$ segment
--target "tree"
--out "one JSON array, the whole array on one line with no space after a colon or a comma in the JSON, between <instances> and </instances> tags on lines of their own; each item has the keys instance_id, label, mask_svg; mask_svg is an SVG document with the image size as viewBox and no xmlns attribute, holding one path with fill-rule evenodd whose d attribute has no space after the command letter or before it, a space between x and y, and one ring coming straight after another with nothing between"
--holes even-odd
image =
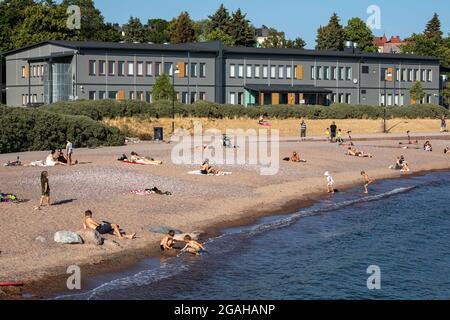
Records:
<instances>
[{"instance_id":1,"label":"tree","mask_svg":"<svg viewBox=\"0 0 450 320\"><path fill-rule=\"evenodd\" d=\"M410 92L411 98L415 100L415 101L419 101L423 99L426 95L426 93L424 90L420 81L416 81L412 87L411 86Z\"/></svg>"},{"instance_id":2,"label":"tree","mask_svg":"<svg viewBox=\"0 0 450 320\"><path fill-rule=\"evenodd\" d=\"M119 27L117 24L115 25L111 23L106 23L103 27L101 31L99 33L97 37L99 41L110 42L119 42L123 40L123 36L122 35Z\"/></svg>"},{"instance_id":3,"label":"tree","mask_svg":"<svg viewBox=\"0 0 450 320\"><path fill-rule=\"evenodd\" d=\"M343 28L340 24L340 19L336 13L334 13L330 18L328 25L319 28L318 31L316 48L320 50L328 50L341 51L343 50L345 33Z\"/></svg>"},{"instance_id":4,"label":"tree","mask_svg":"<svg viewBox=\"0 0 450 320\"><path fill-rule=\"evenodd\" d=\"M135 42L143 43L146 39L145 36L145 31L143 26L139 18L130 17L128 23L124 25L124 41L132 43Z\"/></svg>"},{"instance_id":5,"label":"tree","mask_svg":"<svg viewBox=\"0 0 450 320\"><path fill-rule=\"evenodd\" d=\"M34 43L49 40L76 40L77 36L73 31L67 28L67 17L66 9L60 5L56 5L51 1L47 1L43 2L37 3L26 8L23 13L24 18L23 21L14 28L14 32L11 38L12 42L13 48L19 48Z\"/></svg>"},{"instance_id":6,"label":"tree","mask_svg":"<svg viewBox=\"0 0 450 320\"><path fill-rule=\"evenodd\" d=\"M236 46L240 46L253 47L256 45L256 38L255 29L251 26L250 21L246 19L246 15L242 13L240 9L237 9L237 11L233 13L230 24L230 28L229 33L233 39Z\"/></svg>"},{"instance_id":7,"label":"tree","mask_svg":"<svg viewBox=\"0 0 450 320\"><path fill-rule=\"evenodd\" d=\"M358 18L353 18L349 20L347 25L344 30L345 34L345 40L353 41L353 42L357 43L359 49L364 52L377 52L377 47L374 41L374 36L371 30L362 19Z\"/></svg>"},{"instance_id":8,"label":"tree","mask_svg":"<svg viewBox=\"0 0 450 320\"><path fill-rule=\"evenodd\" d=\"M205 35L205 41L214 41L218 40L222 42L225 46L233 46L235 45L234 40L231 36L221 29L217 28L210 32Z\"/></svg>"},{"instance_id":9,"label":"tree","mask_svg":"<svg viewBox=\"0 0 450 320\"><path fill-rule=\"evenodd\" d=\"M145 37L147 42L151 42L161 44L170 42L169 22L163 19L149 19L147 23L147 27L145 31L146 35Z\"/></svg>"},{"instance_id":10,"label":"tree","mask_svg":"<svg viewBox=\"0 0 450 320\"><path fill-rule=\"evenodd\" d=\"M170 77L166 74L162 74L157 78L155 83L151 91L154 101L163 100L172 100L175 94L175 92L174 88L171 83Z\"/></svg>"},{"instance_id":11,"label":"tree","mask_svg":"<svg viewBox=\"0 0 450 320\"><path fill-rule=\"evenodd\" d=\"M442 37L443 33L441 30L441 23L439 17L437 13L434 13L433 17L432 18L427 24L425 29L424 34L427 38L433 39L438 41L442 40Z\"/></svg>"},{"instance_id":12,"label":"tree","mask_svg":"<svg viewBox=\"0 0 450 320\"><path fill-rule=\"evenodd\" d=\"M210 41L208 40L207 40L209 32L210 33L211 33L210 22L210 20L206 19L200 19L202 20L194 21L193 23L196 36L198 41Z\"/></svg>"},{"instance_id":13,"label":"tree","mask_svg":"<svg viewBox=\"0 0 450 320\"><path fill-rule=\"evenodd\" d=\"M176 18L171 21L169 29L170 29L170 35L171 43L175 44L182 43L196 42L196 36L194 26L192 21L190 18L188 13L184 11Z\"/></svg>"},{"instance_id":14,"label":"tree","mask_svg":"<svg viewBox=\"0 0 450 320\"><path fill-rule=\"evenodd\" d=\"M228 11L224 6L225 5L221 4L217 11L212 15L208 17L210 21L209 26L209 30L207 31L211 32L217 29L221 30L226 33L227 31L228 33L231 23L231 18Z\"/></svg>"},{"instance_id":15,"label":"tree","mask_svg":"<svg viewBox=\"0 0 450 320\"><path fill-rule=\"evenodd\" d=\"M444 97L446 102L449 103L450 101L450 83L447 83L445 87L444 88L443 93L443 97Z\"/></svg>"},{"instance_id":16,"label":"tree","mask_svg":"<svg viewBox=\"0 0 450 320\"><path fill-rule=\"evenodd\" d=\"M289 40L285 39L285 35L284 32L280 32L273 28L270 28L268 33L268 37L266 38L262 44L262 47L267 48L303 48L307 45L306 44L304 40L300 38L297 38L293 40Z\"/></svg>"}]
</instances>

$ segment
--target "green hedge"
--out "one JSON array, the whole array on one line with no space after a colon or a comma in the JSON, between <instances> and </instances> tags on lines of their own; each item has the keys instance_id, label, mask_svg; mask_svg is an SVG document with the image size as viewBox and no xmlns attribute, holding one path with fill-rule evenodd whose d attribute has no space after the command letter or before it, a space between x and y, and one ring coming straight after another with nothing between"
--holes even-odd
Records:
<instances>
[{"instance_id":1,"label":"green hedge","mask_svg":"<svg viewBox=\"0 0 450 320\"><path fill-rule=\"evenodd\" d=\"M0 153L5 153L22 151L43 150L57 149L65 146L65 141L67 138L73 142L76 147L93 147L103 145L111 146L124 144L124 135L120 133L118 129L107 126L97 122L87 117L58 114L41 110L21 108L3 107L0 106Z\"/></svg>"},{"instance_id":2,"label":"green hedge","mask_svg":"<svg viewBox=\"0 0 450 320\"><path fill-rule=\"evenodd\" d=\"M262 112L269 118L285 119L290 118L325 119L344 119L348 118L359 119L378 119L383 117L384 108L379 106L357 105L335 104L331 106L295 106L281 105L244 107L239 105L223 105L201 101L189 105L175 103L175 113L180 116L186 117L232 118L239 117L258 118ZM143 102L131 101L118 102L113 100L107 100L95 101L83 100L81 101L57 103L41 108L50 112L73 115L82 115L98 121L107 118L141 116L160 118L172 117L172 104L169 100L151 104ZM448 109L435 105L414 105L399 107L387 107L387 118L439 118L443 113L449 115Z\"/></svg>"}]
</instances>

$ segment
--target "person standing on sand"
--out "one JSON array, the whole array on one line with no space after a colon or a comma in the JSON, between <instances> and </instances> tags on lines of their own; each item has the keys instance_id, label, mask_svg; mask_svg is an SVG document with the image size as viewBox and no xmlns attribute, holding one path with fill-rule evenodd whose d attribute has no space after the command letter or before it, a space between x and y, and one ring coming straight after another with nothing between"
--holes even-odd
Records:
<instances>
[{"instance_id":1,"label":"person standing on sand","mask_svg":"<svg viewBox=\"0 0 450 320\"><path fill-rule=\"evenodd\" d=\"M44 199L46 202L47 206L51 206L50 201L50 190L48 176L48 172L46 171L42 171L41 174L40 180L41 182L41 197L40 201L39 206L34 209L40 210L41 208L44 204Z\"/></svg>"},{"instance_id":2,"label":"person standing on sand","mask_svg":"<svg viewBox=\"0 0 450 320\"><path fill-rule=\"evenodd\" d=\"M440 131L441 133L444 132L448 132L446 125L446 118L445 114L442 114L441 119Z\"/></svg>"},{"instance_id":3,"label":"person standing on sand","mask_svg":"<svg viewBox=\"0 0 450 320\"><path fill-rule=\"evenodd\" d=\"M335 193L334 188L334 180L333 178L327 170L324 174L325 178L326 176L327 188L327 193Z\"/></svg>"},{"instance_id":4,"label":"person standing on sand","mask_svg":"<svg viewBox=\"0 0 450 320\"><path fill-rule=\"evenodd\" d=\"M68 139L66 142L66 143L67 162L70 167L72 164L73 145Z\"/></svg>"},{"instance_id":5,"label":"person standing on sand","mask_svg":"<svg viewBox=\"0 0 450 320\"><path fill-rule=\"evenodd\" d=\"M334 121L333 121L330 127L331 136L330 141L331 142L335 142L337 131L337 126Z\"/></svg>"},{"instance_id":6,"label":"person standing on sand","mask_svg":"<svg viewBox=\"0 0 450 320\"><path fill-rule=\"evenodd\" d=\"M301 141L307 140L306 139L306 134L307 126L304 120L302 120L300 124L300 137Z\"/></svg>"},{"instance_id":7,"label":"person standing on sand","mask_svg":"<svg viewBox=\"0 0 450 320\"><path fill-rule=\"evenodd\" d=\"M330 132L329 128L326 128L325 134L326 138L326 141L330 141Z\"/></svg>"},{"instance_id":8,"label":"person standing on sand","mask_svg":"<svg viewBox=\"0 0 450 320\"><path fill-rule=\"evenodd\" d=\"M361 171L361 175L363 176L364 180L364 194L368 194L369 193L368 191L368 187L371 182L372 184L372 180L369 178L368 174L364 171Z\"/></svg>"}]
</instances>

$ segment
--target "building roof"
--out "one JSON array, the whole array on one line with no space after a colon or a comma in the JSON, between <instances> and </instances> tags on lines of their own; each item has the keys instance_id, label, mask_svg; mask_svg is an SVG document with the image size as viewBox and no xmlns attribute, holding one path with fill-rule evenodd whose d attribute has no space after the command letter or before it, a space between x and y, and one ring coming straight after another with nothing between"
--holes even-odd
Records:
<instances>
[{"instance_id":1,"label":"building roof","mask_svg":"<svg viewBox=\"0 0 450 320\"><path fill-rule=\"evenodd\" d=\"M281 85L277 84L273 85L261 84L248 84L243 87L249 90L261 92L274 92L297 93L324 93L322 94L332 93L332 91L324 88L315 87L314 85Z\"/></svg>"},{"instance_id":2,"label":"building roof","mask_svg":"<svg viewBox=\"0 0 450 320\"><path fill-rule=\"evenodd\" d=\"M164 51L201 52L218 53L221 51L232 54L261 54L299 56L307 56L361 58L382 58L408 60L421 60L438 61L437 57L421 56L410 54L376 53L349 52L341 51L327 51L304 49L274 48L238 47L224 47L220 41L203 42L179 44L161 44L98 42L94 41L73 41L51 40L34 44L29 46L3 53L6 56L18 52L26 50L46 44L51 44L76 50L88 49L149 51Z\"/></svg>"}]
</instances>

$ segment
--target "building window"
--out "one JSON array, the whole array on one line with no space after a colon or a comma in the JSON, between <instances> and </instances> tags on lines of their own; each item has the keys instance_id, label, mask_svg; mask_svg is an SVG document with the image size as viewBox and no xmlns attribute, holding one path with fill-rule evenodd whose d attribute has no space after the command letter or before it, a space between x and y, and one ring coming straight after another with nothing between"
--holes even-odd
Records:
<instances>
[{"instance_id":1,"label":"building window","mask_svg":"<svg viewBox=\"0 0 450 320\"><path fill-rule=\"evenodd\" d=\"M420 71L419 69L415 69L415 81L420 81Z\"/></svg>"},{"instance_id":2,"label":"building window","mask_svg":"<svg viewBox=\"0 0 450 320\"><path fill-rule=\"evenodd\" d=\"M27 102L27 95L23 94L22 95L22 106L26 106Z\"/></svg>"},{"instance_id":3,"label":"building window","mask_svg":"<svg viewBox=\"0 0 450 320\"><path fill-rule=\"evenodd\" d=\"M156 62L155 65L155 77L159 77L161 73L161 64L160 62Z\"/></svg>"},{"instance_id":4,"label":"building window","mask_svg":"<svg viewBox=\"0 0 450 320\"><path fill-rule=\"evenodd\" d=\"M401 80L402 82L406 81L407 77L407 69L402 69L401 72Z\"/></svg>"},{"instance_id":5,"label":"building window","mask_svg":"<svg viewBox=\"0 0 450 320\"><path fill-rule=\"evenodd\" d=\"M404 104L404 94L401 94L400 99L400 106L403 106Z\"/></svg>"},{"instance_id":6,"label":"building window","mask_svg":"<svg viewBox=\"0 0 450 320\"><path fill-rule=\"evenodd\" d=\"M345 103L344 100L344 95L345 94L341 93L339 95L339 102L341 103Z\"/></svg>"},{"instance_id":7,"label":"building window","mask_svg":"<svg viewBox=\"0 0 450 320\"><path fill-rule=\"evenodd\" d=\"M206 92L200 92L199 95L199 100L205 101L206 99Z\"/></svg>"},{"instance_id":8,"label":"building window","mask_svg":"<svg viewBox=\"0 0 450 320\"><path fill-rule=\"evenodd\" d=\"M153 76L153 63L149 62L147 62L146 65L146 70L147 68L146 73L147 77L149 77Z\"/></svg>"},{"instance_id":9,"label":"building window","mask_svg":"<svg viewBox=\"0 0 450 320\"><path fill-rule=\"evenodd\" d=\"M336 80L337 78L337 67L332 67L331 70L332 80Z\"/></svg>"},{"instance_id":10,"label":"building window","mask_svg":"<svg viewBox=\"0 0 450 320\"><path fill-rule=\"evenodd\" d=\"M368 74L369 72L369 66L362 66L362 73L364 74Z\"/></svg>"},{"instance_id":11,"label":"building window","mask_svg":"<svg viewBox=\"0 0 450 320\"><path fill-rule=\"evenodd\" d=\"M106 73L106 61L102 60L100 60L99 63L99 75L104 76Z\"/></svg>"},{"instance_id":12,"label":"building window","mask_svg":"<svg viewBox=\"0 0 450 320\"><path fill-rule=\"evenodd\" d=\"M130 91L129 94L129 100L135 100L136 98L135 92L134 91Z\"/></svg>"},{"instance_id":13,"label":"building window","mask_svg":"<svg viewBox=\"0 0 450 320\"><path fill-rule=\"evenodd\" d=\"M316 70L314 66L311 66L311 80L315 80L316 78Z\"/></svg>"},{"instance_id":14,"label":"building window","mask_svg":"<svg viewBox=\"0 0 450 320\"><path fill-rule=\"evenodd\" d=\"M116 91L109 91L108 94L108 99L115 100L117 100L117 96L118 92Z\"/></svg>"},{"instance_id":15,"label":"building window","mask_svg":"<svg viewBox=\"0 0 450 320\"><path fill-rule=\"evenodd\" d=\"M271 79L275 79L276 77L276 66L271 66L270 69L270 77Z\"/></svg>"},{"instance_id":16,"label":"building window","mask_svg":"<svg viewBox=\"0 0 450 320\"><path fill-rule=\"evenodd\" d=\"M322 80L322 68L321 66L317 66L316 69L316 76L317 80Z\"/></svg>"},{"instance_id":17,"label":"building window","mask_svg":"<svg viewBox=\"0 0 450 320\"><path fill-rule=\"evenodd\" d=\"M137 91L137 99L140 101L145 101L144 92L145 91Z\"/></svg>"},{"instance_id":18,"label":"building window","mask_svg":"<svg viewBox=\"0 0 450 320\"><path fill-rule=\"evenodd\" d=\"M431 103L432 97L432 96L428 94L426 98L427 99L426 102L427 104L431 104L432 102Z\"/></svg>"},{"instance_id":19,"label":"building window","mask_svg":"<svg viewBox=\"0 0 450 320\"><path fill-rule=\"evenodd\" d=\"M345 80L344 67L339 67L338 72L339 81L340 80Z\"/></svg>"},{"instance_id":20,"label":"building window","mask_svg":"<svg viewBox=\"0 0 450 320\"><path fill-rule=\"evenodd\" d=\"M252 65L247 65L246 68L246 78L252 78Z\"/></svg>"},{"instance_id":21,"label":"building window","mask_svg":"<svg viewBox=\"0 0 450 320\"><path fill-rule=\"evenodd\" d=\"M235 77L235 66L236 65L232 64L230 66L230 77L233 78Z\"/></svg>"},{"instance_id":22,"label":"building window","mask_svg":"<svg viewBox=\"0 0 450 320\"><path fill-rule=\"evenodd\" d=\"M278 66L278 77L279 79L283 79L284 77L284 66Z\"/></svg>"},{"instance_id":23,"label":"building window","mask_svg":"<svg viewBox=\"0 0 450 320\"><path fill-rule=\"evenodd\" d=\"M191 77L197 77L197 63L191 63Z\"/></svg>"},{"instance_id":24,"label":"building window","mask_svg":"<svg viewBox=\"0 0 450 320\"><path fill-rule=\"evenodd\" d=\"M108 75L110 76L114 76L115 74L115 69L116 65L115 61L108 61Z\"/></svg>"},{"instance_id":25,"label":"building window","mask_svg":"<svg viewBox=\"0 0 450 320\"><path fill-rule=\"evenodd\" d=\"M190 103L193 104L197 99L197 93L195 92L191 92Z\"/></svg>"},{"instance_id":26,"label":"building window","mask_svg":"<svg viewBox=\"0 0 450 320\"><path fill-rule=\"evenodd\" d=\"M91 76L95 76L96 74L96 61L92 60L90 60L89 63L89 75Z\"/></svg>"},{"instance_id":27,"label":"building window","mask_svg":"<svg viewBox=\"0 0 450 320\"><path fill-rule=\"evenodd\" d=\"M230 104L232 104L232 105L236 104L236 93L234 92L230 92Z\"/></svg>"},{"instance_id":28,"label":"building window","mask_svg":"<svg viewBox=\"0 0 450 320\"><path fill-rule=\"evenodd\" d=\"M146 101L147 103L151 103L152 101L152 95L150 91L147 91L146 94Z\"/></svg>"},{"instance_id":29,"label":"building window","mask_svg":"<svg viewBox=\"0 0 450 320\"><path fill-rule=\"evenodd\" d=\"M123 61L119 61L118 64L118 76L124 76L125 74L125 62Z\"/></svg>"},{"instance_id":30,"label":"building window","mask_svg":"<svg viewBox=\"0 0 450 320\"><path fill-rule=\"evenodd\" d=\"M427 70L427 80L428 82L432 82L432 70Z\"/></svg>"},{"instance_id":31,"label":"building window","mask_svg":"<svg viewBox=\"0 0 450 320\"><path fill-rule=\"evenodd\" d=\"M323 79L325 80L329 80L330 78L330 68L327 66L325 66L324 69Z\"/></svg>"},{"instance_id":32,"label":"building window","mask_svg":"<svg viewBox=\"0 0 450 320\"><path fill-rule=\"evenodd\" d=\"M254 77L256 78L260 78L260 65L255 65L254 70Z\"/></svg>"},{"instance_id":33,"label":"building window","mask_svg":"<svg viewBox=\"0 0 450 320\"><path fill-rule=\"evenodd\" d=\"M128 76L134 76L134 62L128 62Z\"/></svg>"},{"instance_id":34,"label":"building window","mask_svg":"<svg viewBox=\"0 0 450 320\"><path fill-rule=\"evenodd\" d=\"M239 64L238 67L238 76L239 78L243 78L244 74L244 66L241 64Z\"/></svg>"},{"instance_id":35,"label":"building window","mask_svg":"<svg viewBox=\"0 0 450 320\"><path fill-rule=\"evenodd\" d=\"M89 91L89 100L96 100L96 91Z\"/></svg>"},{"instance_id":36,"label":"building window","mask_svg":"<svg viewBox=\"0 0 450 320\"><path fill-rule=\"evenodd\" d=\"M388 94L387 99L387 104L388 106L392 106L393 104L392 97L393 99L392 94Z\"/></svg>"},{"instance_id":37,"label":"building window","mask_svg":"<svg viewBox=\"0 0 450 320\"><path fill-rule=\"evenodd\" d=\"M33 66L32 69L32 77L36 77L37 73L36 70L36 66Z\"/></svg>"},{"instance_id":38,"label":"building window","mask_svg":"<svg viewBox=\"0 0 450 320\"><path fill-rule=\"evenodd\" d=\"M407 81L410 82L414 81L413 80L413 71L412 69L408 69L408 77Z\"/></svg>"},{"instance_id":39,"label":"building window","mask_svg":"<svg viewBox=\"0 0 450 320\"><path fill-rule=\"evenodd\" d=\"M137 62L137 76L142 77L144 74L144 63L142 62Z\"/></svg>"},{"instance_id":40,"label":"building window","mask_svg":"<svg viewBox=\"0 0 450 320\"><path fill-rule=\"evenodd\" d=\"M181 101L183 104L187 104L188 102L188 92L182 92Z\"/></svg>"},{"instance_id":41,"label":"building window","mask_svg":"<svg viewBox=\"0 0 450 320\"><path fill-rule=\"evenodd\" d=\"M292 75L292 67L290 66L286 66L286 77L287 79L291 79Z\"/></svg>"},{"instance_id":42,"label":"building window","mask_svg":"<svg viewBox=\"0 0 450 320\"><path fill-rule=\"evenodd\" d=\"M200 78L205 78L206 76L206 64L204 63L200 63Z\"/></svg>"},{"instance_id":43,"label":"building window","mask_svg":"<svg viewBox=\"0 0 450 320\"><path fill-rule=\"evenodd\" d=\"M41 76L44 76L44 67L42 64L41 69Z\"/></svg>"},{"instance_id":44,"label":"building window","mask_svg":"<svg viewBox=\"0 0 450 320\"><path fill-rule=\"evenodd\" d=\"M268 67L267 65L263 65L262 70L262 77L265 79L269 78L268 77Z\"/></svg>"},{"instance_id":45,"label":"building window","mask_svg":"<svg viewBox=\"0 0 450 320\"><path fill-rule=\"evenodd\" d=\"M237 95L238 101L236 102L240 105L243 105L243 100L244 102L243 96L244 96L243 92L239 92Z\"/></svg>"},{"instance_id":46,"label":"building window","mask_svg":"<svg viewBox=\"0 0 450 320\"><path fill-rule=\"evenodd\" d=\"M353 76L352 75L352 69L351 67L347 67L346 70L346 79L348 80L352 80Z\"/></svg>"},{"instance_id":47,"label":"building window","mask_svg":"<svg viewBox=\"0 0 450 320\"><path fill-rule=\"evenodd\" d=\"M347 104L351 104L351 95L352 94L348 93L346 95L346 102Z\"/></svg>"},{"instance_id":48,"label":"building window","mask_svg":"<svg viewBox=\"0 0 450 320\"><path fill-rule=\"evenodd\" d=\"M99 100L103 100L106 99L106 91L99 91Z\"/></svg>"},{"instance_id":49,"label":"building window","mask_svg":"<svg viewBox=\"0 0 450 320\"><path fill-rule=\"evenodd\" d=\"M41 66L37 66L37 77L40 77L41 75Z\"/></svg>"}]
</instances>

